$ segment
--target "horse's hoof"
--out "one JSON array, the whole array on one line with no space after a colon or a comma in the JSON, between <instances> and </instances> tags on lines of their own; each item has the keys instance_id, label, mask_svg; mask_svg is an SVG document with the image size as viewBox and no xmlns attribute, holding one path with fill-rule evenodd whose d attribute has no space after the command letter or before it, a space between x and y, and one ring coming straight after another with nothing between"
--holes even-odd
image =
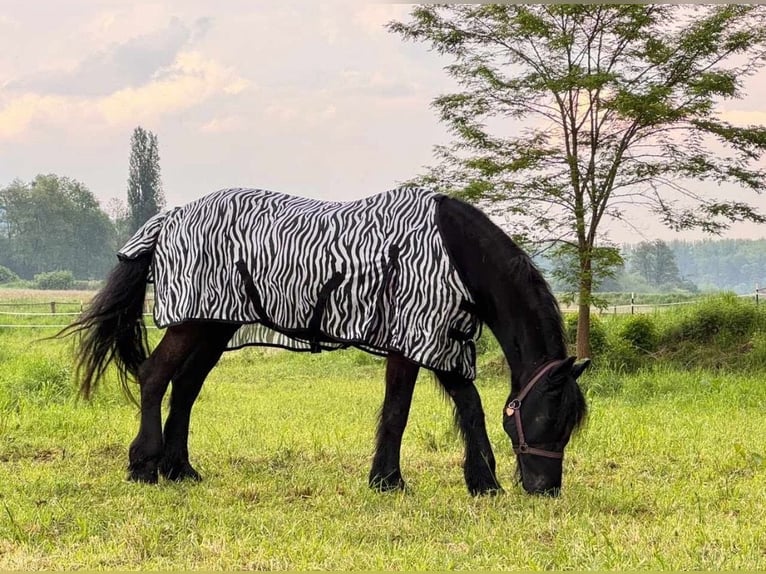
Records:
<instances>
[{"instance_id":1,"label":"horse's hoof","mask_svg":"<svg viewBox=\"0 0 766 574\"><path fill-rule=\"evenodd\" d=\"M132 482L137 482L141 483L154 484L158 483L158 473L157 469L145 469L129 468L127 479Z\"/></svg>"},{"instance_id":2,"label":"horse's hoof","mask_svg":"<svg viewBox=\"0 0 766 574\"><path fill-rule=\"evenodd\" d=\"M173 481L182 481L186 479L192 480L198 482L202 481L201 475L187 462L173 464L173 463L162 462L160 465L160 473L167 479Z\"/></svg>"},{"instance_id":3,"label":"horse's hoof","mask_svg":"<svg viewBox=\"0 0 766 574\"><path fill-rule=\"evenodd\" d=\"M493 496L504 493L503 488L495 481L491 482L485 482L477 484L467 484L469 492L472 496Z\"/></svg>"},{"instance_id":4,"label":"horse's hoof","mask_svg":"<svg viewBox=\"0 0 766 574\"><path fill-rule=\"evenodd\" d=\"M377 475L369 479L369 487L380 492L403 491L407 488L405 482L400 475L397 474L396 476L390 475L386 477L382 477Z\"/></svg>"},{"instance_id":5,"label":"horse's hoof","mask_svg":"<svg viewBox=\"0 0 766 574\"><path fill-rule=\"evenodd\" d=\"M499 495L504 493L504 488L497 486L486 488L469 488L469 491L472 496L494 496Z\"/></svg>"}]
</instances>

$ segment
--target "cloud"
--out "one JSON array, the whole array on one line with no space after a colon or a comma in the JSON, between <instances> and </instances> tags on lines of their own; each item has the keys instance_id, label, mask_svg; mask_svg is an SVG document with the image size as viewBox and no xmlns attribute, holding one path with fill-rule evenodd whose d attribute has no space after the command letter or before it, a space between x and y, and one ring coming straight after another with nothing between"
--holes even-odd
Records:
<instances>
[{"instance_id":1,"label":"cloud","mask_svg":"<svg viewBox=\"0 0 766 574\"><path fill-rule=\"evenodd\" d=\"M744 127L754 125L766 126L766 112L758 110L725 110L720 112L719 117L723 120L740 127Z\"/></svg>"},{"instance_id":2,"label":"cloud","mask_svg":"<svg viewBox=\"0 0 766 574\"><path fill-rule=\"evenodd\" d=\"M263 114L266 118L280 124L288 124L294 127L301 126L305 128L315 128L333 122L337 115L337 107L331 103L319 101L314 101L310 98L294 98L290 100L276 104L271 104L265 107Z\"/></svg>"},{"instance_id":3,"label":"cloud","mask_svg":"<svg viewBox=\"0 0 766 574\"><path fill-rule=\"evenodd\" d=\"M34 121L54 121L58 116L65 115L68 107L65 98L53 96L43 96L35 94L27 94L9 101L4 106L0 105L0 141L14 138L23 134Z\"/></svg>"},{"instance_id":4,"label":"cloud","mask_svg":"<svg viewBox=\"0 0 766 574\"><path fill-rule=\"evenodd\" d=\"M246 130L247 122L245 118L235 115L215 117L199 126L199 132L207 134L221 134L238 132Z\"/></svg>"},{"instance_id":5,"label":"cloud","mask_svg":"<svg viewBox=\"0 0 766 574\"><path fill-rule=\"evenodd\" d=\"M192 30L175 17L165 28L131 38L121 43L117 43L86 57L71 69L40 72L10 84L9 88L16 91L69 95L90 96L103 96L126 86L138 86L147 82L162 68L172 65L180 51L189 44L193 36L199 37L205 34L210 25L210 19L198 19ZM108 28L114 24L114 16L104 15L102 25Z\"/></svg>"},{"instance_id":6,"label":"cloud","mask_svg":"<svg viewBox=\"0 0 766 574\"><path fill-rule=\"evenodd\" d=\"M401 98L413 96L424 88L416 81L404 74L397 75L391 70L374 69L361 71L354 69L346 69L340 73L340 91L344 93L362 94L379 99Z\"/></svg>"},{"instance_id":7,"label":"cloud","mask_svg":"<svg viewBox=\"0 0 766 574\"><path fill-rule=\"evenodd\" d=\"M54 126L75 127L86 125L90 128L119 125L133 125L142 121L153 121L167 114L182 112L215 98L237 95L247 88L248 82L232 69L221 65L197 52L180 52L170 65L155 72L150 80L142 85L121 88L103 96L88 97L54 94L46 95L28 93L0 100L0 139L10 139L24 135L31 128L38 127L43 129Z\"/></svg>"},{"instance_id":8,"label":"cloud","mask_svg":"<svg viewBox=\"0 0 766 574\"><path fill-rule=\"evenodd\" d=\"M388 22L395 20L407 20L412 6L404 4L380 4L366 3L355 6L352 19L353 23L367 34L372 35L386 36L390 34L385 27Z\"/></svg>"},{"instance_id":9,"label":"cloud","mask_svg":"<svg viewBox=\"0 0 766 574\"><path fill-rule=\"evenodd\" d=\"M11 18L5 14L0 14L0 27L19 28L20 24L16 19Z\"/></svg>"},{"instance_id":10,"label":"cloud","mask_svg":"<svg viewBox=\"0 0 766 574\"><path fill-rule=\"evenodd\" d=\"M196 52L180 53L171 66L159 71L151 82L136 88L130 87L115 92L95 103L105 121L121 124L134 122L137 117L155 117L167 113L174 113L191 108L216 95L235 95L243 91L248 85L247 81L237 75L233 69L224 67Z\"/></svg>"}]
</instances>

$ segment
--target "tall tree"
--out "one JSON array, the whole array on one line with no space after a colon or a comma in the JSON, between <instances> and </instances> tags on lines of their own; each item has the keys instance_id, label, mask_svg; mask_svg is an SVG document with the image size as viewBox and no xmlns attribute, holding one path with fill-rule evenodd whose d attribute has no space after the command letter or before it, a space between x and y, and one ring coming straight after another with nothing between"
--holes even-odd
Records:
<instances>
[{"instance_id":1,"label":"tall tree","mask_svg":"<svg viewBox=\"0 0 766 574\"><path fill-rule=\"evenodd\" d=\"M715 110L720 100L743 97L743 81L766 63L766 7L753 5L591 5L454 4L415 6L410 23L390 22L389 29L407 39L425 42L454 60L445 70L456 80L461 90L435 98L433 105L454 136L453 144L436 148L442 163L425 178L438 187L511 214L520 214L518 228L534 238L566 242L576 250L579 313L577 353L588 356L594 257L600 256L603 221L609 217L627 220L638 205L656 212L663 223L677 229L698 228L715 233L740 220L766 221L754 208L739 199L704 193L694 186L698 181L732 182L741 189L759 192L766 186L766 173L756 165L766 149L766 128L759 126L738 127L724 120Z\"/></svg>"},{"instance_id":2,"label":"tall tree","mask_svg":"<svg viewBox=\"0 0 766 574\"><path fill-rule=\"evenodd\" d=\"M128 200L130 231L134 232L146 221L161 210L165 204L161 181L157 135L138 126L134 131L131 140L131 152L130 156L127 200Z\"/></svg>"}]
</instances>

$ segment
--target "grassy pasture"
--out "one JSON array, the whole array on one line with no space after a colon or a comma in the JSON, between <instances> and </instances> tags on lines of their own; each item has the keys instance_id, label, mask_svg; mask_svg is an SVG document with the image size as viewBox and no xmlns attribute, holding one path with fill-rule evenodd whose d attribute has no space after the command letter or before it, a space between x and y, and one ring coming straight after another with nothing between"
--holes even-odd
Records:
<instances>
[{"instance_id":1,"label":"grassy pasture","mask_svg":"<svg viewBox=\"0 0 766 574\"><path fill-rule=\"evenodd\" d=\"M490 498L470 498L463 483L461 444L451 425L451 409L426 372L420 377L403 448L402 465L409 492L383 495L369 491L365 482L372 454L375 420L383 394L383 362L356 351L311 355L248 349L227 354L211 375L195 408L191 439L192 461L206 479L200 484L137 485L124 481L127 447L137 428L136 410L120 394L113 379L104 384L91 404L75 400L69 341L33 341L52 332L48 329L0 329L0 569L461 569L482 570L553 569L766 569L766 475L765 376L759 372L682 371L657 367L619 376L603 370L585 375L591 410L587 425L566 451L564 495L555 500L526 496L513 480L515 463L499 419L508 386L493 363L481 363L479 383L505 494Z\"/></svg>"}]
</instances>

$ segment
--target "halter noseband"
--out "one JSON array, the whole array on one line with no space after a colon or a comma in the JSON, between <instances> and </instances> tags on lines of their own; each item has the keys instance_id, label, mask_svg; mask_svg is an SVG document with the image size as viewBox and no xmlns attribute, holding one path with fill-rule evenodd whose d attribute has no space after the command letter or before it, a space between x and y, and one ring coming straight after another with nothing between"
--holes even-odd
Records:
<instances>
[{"instance_id":1,"label":"halter noseband","mask_svg":"<svg viewBox=\"0 0 766 574\"><path fill-rule=\"evenodd\" d=\"M509 402L505 409L506 415L514 418L519 441L519 446L512 445L514 453L518 455L527 454L559 459L563 458L563 452L547 450L531 446L526 442L522 423L520 410L523 399L529 394L535 384L541 380L544 376L555 367L561 364L564 360L555 360L544 364L521 391L518 396Z\"/></svg>"}]
</instances>

